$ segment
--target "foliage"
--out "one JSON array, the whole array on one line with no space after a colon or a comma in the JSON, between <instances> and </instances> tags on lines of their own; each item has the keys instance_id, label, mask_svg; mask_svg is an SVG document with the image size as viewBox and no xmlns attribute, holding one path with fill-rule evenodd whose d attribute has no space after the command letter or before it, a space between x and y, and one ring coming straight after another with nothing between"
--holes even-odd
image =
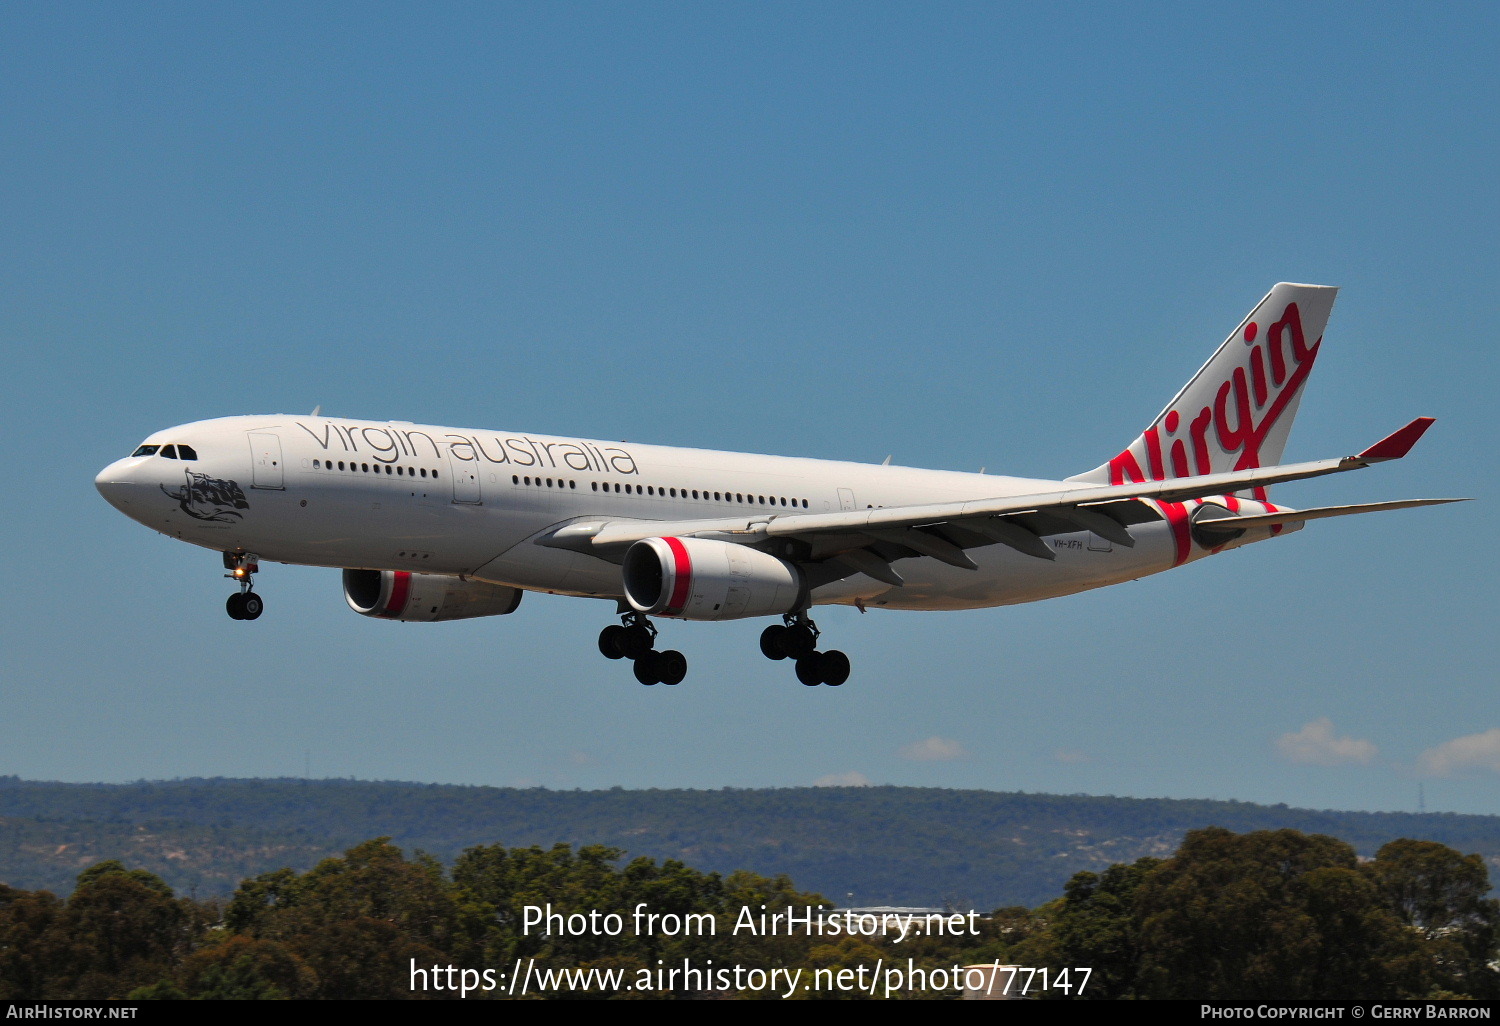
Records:
<instances>
[{"instance_id":1,"label":"foliage","mask_svg":"<svg viewBox=\"0 0 1500 1026\"><path fill-rule=\"evenodd\" d=\"M57 999L86 1000L117 998L159 980L191 950L204 931L207 908L176 899L161 880L140 870L127 870L117 862L104 862L80 874L77 887L65 903L47 891L31 893L0 889L0 997L15 1001L44 996Z\"/></svg>"},{"instance_id":2,"label":"foliage","mask_svg":"<svg viewBox=\"0 0 1500 1026\"><path fill-rule=\"evenodd\" d=\"M1047 925L1018 944L1014 957L1055 968L1083 965L1095 967L1094 996L1236 1001L1491 996L1500 978L1492 963L1497 954L1495 902L1483 897L1490 886L1481 860L1429 842L1396 841L1383 847L1375 860L1362 864L1349 844L1331 837L1283 830L1236 834L1221 827L1189 832L1173 858L1113 867L1100 878L1088 872L1074 877L1061 900L1039 910Z\"/></svg>"},{"instance_id":3,"label":"foliage","mask_svg":"<svg viewBox=\"0 0 1500 1026\"><path fill-rule=\"evenodd\" d=\"M156 875L107 860L84 870L69 898L0 885L0 1000L408 998L457 998L451 966L471 970L469 1000L510 996L494 976L523 964L537 971L599 969L625 974L546 994L550 997L769 997L768 990L688 974L660 975L658 969L679 966L796 969L838 978L867 978L877 966L937 968L994 963L1094 971L1083 997L1276 1000L1496 997L1498 909L1481 859L1429 842L1397 840L1363 863L1341 839L1289 830L1236 833L1218 827L1190 832L1170 859L1144 858L1074 875L1058 898L1037 908L1005 907L982 919L978 930L914 934L830 932L806 926L765 929L763 916L829 906L820 895L799 890L786 875L704 872L672 859L660 863L605 845L475 846L460 854L450 874L431 855L405 853L385 837L362 842L302 873L286 867L246 879L226 904L179 897ZM796 997L865 998L868 989L824 990ZM934 994L906 982L894 997L957 996L952 990ZM479 969L491 971L489 986L480 988Z\"/></svg>"}]
</instances>

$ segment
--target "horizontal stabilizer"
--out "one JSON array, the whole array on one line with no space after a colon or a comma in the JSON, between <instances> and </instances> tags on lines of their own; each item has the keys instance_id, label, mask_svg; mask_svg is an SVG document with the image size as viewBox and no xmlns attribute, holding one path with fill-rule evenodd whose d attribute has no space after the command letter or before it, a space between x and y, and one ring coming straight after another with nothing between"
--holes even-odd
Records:
<instances>
[{"instance_id":1,"label":"horizontal stabilizer","mask_svg":"<svg viewBox=\"0 0 1500 1026\"><path fill-rule=\"evenodd\" d=\"M1462 498L1444 499L1402 500L1288 511L1240 517L1228 516L1218 519L1203 519L1195 522L1195 529L1204 532L1230 534L1252 528L1279 525L1354 514L1410 508L1471 500Z\"/></svg>"}]
</instances>

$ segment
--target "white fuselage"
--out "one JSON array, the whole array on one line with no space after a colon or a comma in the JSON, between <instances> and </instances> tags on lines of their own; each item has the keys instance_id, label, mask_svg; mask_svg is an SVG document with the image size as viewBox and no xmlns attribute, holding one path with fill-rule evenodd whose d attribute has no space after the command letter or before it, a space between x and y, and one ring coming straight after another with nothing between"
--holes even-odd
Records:
<instances>
[{"instance_id":1,"label":"white fuselage","mask_svg":"<svg viewBox=\"0 0 1500 1026\"><path fill-rule=\"evenodd\" d=\"M615 599L623 595L619 565L597 555L534 543L563 524L585 520L665 522L724 517L752 523L815 513L1054 492L1079 487L1065 482L397 423L356 421L312 416L255 416L201 421L157 432L141 447L158 451L117 461L98 474L98 488L120 511L165 534L199 546L283 563L455 575L540 592ZM978 570L962 569L925 556L899 560L900 588L859 574L814 589L811 601L909 609L959 609L1033 601L1120 582L1171 568L1182 561L1167 521L1132 525L1135 547L1123 548L1084 530L1045 538L1057 558L1045 561L998 543L968 550ZM167 445L189 447L193 460L163 455ZM1241 543L1269 536L1264 530L1250 532Z\"/></svg>"}]
</instances>

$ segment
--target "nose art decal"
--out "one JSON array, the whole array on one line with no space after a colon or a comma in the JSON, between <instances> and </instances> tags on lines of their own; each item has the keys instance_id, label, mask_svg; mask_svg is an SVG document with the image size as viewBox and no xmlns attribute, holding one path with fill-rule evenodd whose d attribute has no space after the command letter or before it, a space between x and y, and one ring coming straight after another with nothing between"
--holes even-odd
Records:
<instances>
[{"instance_id":1,"label":"nose art decal","mask_svg":"<svg viewBox=\"0 0 1500 1026\"><path fill-rule=\"evenodd\" d=\"M179 490L173 490L161 485L162 491L170 497L177 500L182 511L192 517L206 522L233 522L243 517L243 513L236 511L248 509L249 505L241 488L235 481L217 479L185 469L185 482Z\"/></svg>"}]
</instances>

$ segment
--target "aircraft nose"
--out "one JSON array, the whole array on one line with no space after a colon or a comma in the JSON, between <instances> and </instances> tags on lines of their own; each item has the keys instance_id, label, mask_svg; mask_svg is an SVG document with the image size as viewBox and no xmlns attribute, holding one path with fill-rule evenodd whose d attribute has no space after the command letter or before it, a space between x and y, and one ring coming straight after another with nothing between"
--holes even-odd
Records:
<instances>
[{"instance_id":1,"label":"aircraft nose","mask_svg":"<svg viewBox=\"0 0 1500 1026\"><path fill-rule=\"evenodd\" d=\"M127 460L120 460L107 466L96 475L95 485L100 494L113 506L123 512L129 513L131 493L136 489L136 483L132 481Z\"/></svg>"}]
</instances>

